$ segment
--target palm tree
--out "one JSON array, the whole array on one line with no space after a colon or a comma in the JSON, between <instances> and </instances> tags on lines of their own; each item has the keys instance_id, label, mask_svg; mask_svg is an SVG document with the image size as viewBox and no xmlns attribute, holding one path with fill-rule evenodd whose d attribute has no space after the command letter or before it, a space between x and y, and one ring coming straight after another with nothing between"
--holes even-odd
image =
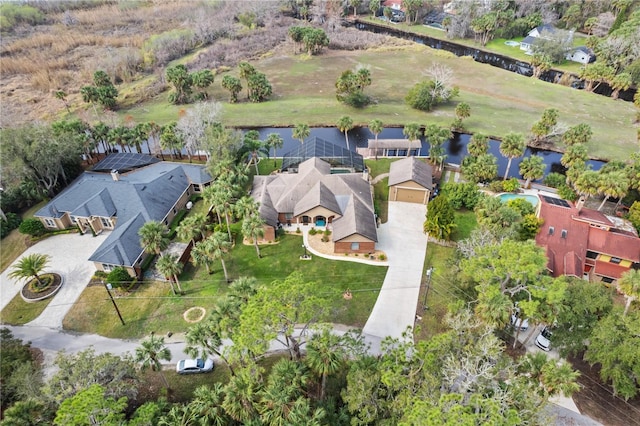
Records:
<instances>
[{"instance_id":1,"label":"palm tree","mask_svg":"<svg viewBox=\"0 0 640 426\"><path fill-rule=\"evenodd\" d=\"M519 170L521 175L526 179L525 188L529 188L531 181L543 177L546 166L542 157L536 155L532 155L532 156L525 158L520 164Z\"/></svg>"},{"instance_id":2,"label":"palm tree","mask_svg":"<svg viewBox=\"0 0 640 426\"><path fill-rule=\"evenodd\" d=\"M230 282L225 262L224 257L229 251L231 247L231 242L227 238L226 234L218 231L213 234L207 239L207 243L209 246L211 257L213 259L220 259L226 282L228 283Z\"/></svg>"},{"instance_id":3,"label":"palm tree","mask_svg":"<svg viewBox=\"0 0 640 426\"><path fill-rule=\"evenodd\" d=\"M274 167L276 164L276 150L283 147L284 141L282 137L279 134L275 133L270 133L265 141L265 146L266 144L267 149L273 149Z\"/></svg>"},{"instance_id":4,"label":"palm tree","mask_svg":"<svg viewBox=\"0 0 640 426\"><path fill-rule=\"evenodd\" d=\"M149 368L153 371L159 371L167 389L170 387L162 371L161 360L170 361L171 359L171 352L165 345L164 338L152 335L141 342L141 346L137 347L135 351L135 362L140 363L143 370Z\"/></svg>"},{"instance_id":5,"label":"palm tree","mask_svg":"<svg viewBox=\"0 0 640 426\"><path fill-rule=\"evenodd\" d=\"M222 426L231 424L231 420L226 414L221 405L224 398L224 392L223 385L218 382L211 386L203 385L195 389L193 393L193 398L188 404L189 411L194 414L197 424L206 425Z\"/></svg>"},{"instance_id":6,"label":"palm tree","mask_svg":"<svg viewBox=\"0 0 640 426\"><path fill-rule=\"evenodd\" d=\"M455 112L456 117L460 120L462 120L469 117L471 112L471 109L469 104L465 102L461 102L456 105Z\"/></svg>"},{"instance_id":7,"label":"palm tree","mask_svg":"<svg viewBox=\"0 0 640 426\"><path fill-rule=\"evenodd\" d=\"M410 123L405 125L403 129L403 135L409 139L409 146L406 156L408 157L410 153L411 149L411 141L417 140L420 138L421 126L417 123Z\"/></svg>"},{"instance_id":8,"label":"palm tree","mask_svg":"<svg viewBox=\"0 0 640 426\"><path fill-rule=\"evenodd\" d=\"M205 265L208 274L211 274L210 263L212 258L211 251L211 245L208 239L204 239L194 244L190 254L192 265L197 266L203 264Z\"/></svg>"},{"instance_id":9,"label":"palm tree","mask_svg":"<svg viewBox=\"0 0 640 426\"><path fill-rule=\"evenodd\" d=\"M169 230L165 224L158 221L148 221L137 231L140 238L140 243L145 252L159 255L169 246L169 240L168 236Z\"/></svg>"},{"instance_id":10,"label":"palm tree","mask_svg":"<svg viewBox=\"0 0 640 426\"><path fill-rule=\"evenodd\" d=\"M623 315L625 317L632 303L640 298L640 270L635 269L631 269L622 274L622 275L618 281L618 287L624 294L626 300Z\"/></svg>"},{"instance_id":11,"label":"palm tree","mask_svg":"<svg viewBox=\"0 0 640 426\"><path fill-rule=\"evenodd\" d=\"M196 238L200 237L201 239L205 238L205 234L209 227L207 216L203 213L193 213L182 220L176 230L176 232L179 238L185 240L185 239L190 240L194 245Z\"/></svg>"},{"instance_id":12,"label":"palm tree","mask_svg":"<svg viewBox=\"0 0 640 426\"><path fill-rule=\"evenodd\" d=\"M244 237L253 241L259 259L261 256L258 244L258 239L264 235L264 222L259 216L255 215L256 216L249 216L244 218L242 226L242 232Z\"/></svg>"},{"instance_id":13,"label":"palm tree","mask_svg":"<svg viewBox=\"0 0 640 426\"><path fill-rule=\"evenodd\" d=\"M574 189L581 195L585 196L585 199L587 199L592 195L596 195L598 192L598 188L600 181L600 177L598 172L593 170L584 170L576 177L573 183Z\"/></svg>"},{"instance_id":14,"label":"palm tree","mask_svg":"<svg viewBox=\"0 0 640 426\"><path fill-rule=\"evenodd\" d=\"M260 154L268 156L268 150L264 143L259 139L259 133L255 130L250 130L244 135L243 145L240 150L240 155L249 154L249 165L254 164L255 168L256 175L259 175L258 165L259 159Z\"/></svg>"},{"instance_id":15,"label":"palm tree","mask_svg":"<svg viewBox=\"0 0 640 426\"><path fill-rule=\"evenodd\" d=\"M230 225L230 220L229 213L234 195L234 190L233 185L227 182L223 179L219 179L209 186L210 189L204 194L206 199L211 202L218 215L219 220L220 222L220 215L224 215L227 227L227 231L229 236L229 240L232 241L232 237Z\"/></svg>"},{"instance_id":16,"label":"palm tree","mask_svg":"<svg viewBox=\"0 0 640 426\"><path fill-rule=\"evenodd\" d=\"M512 159L520 157L524 154L526 146L525 139L523 134L519 133L510 132L505 136L500 144L500 151L502 155L509 159L508 161L503 180L507 179L511 165Z\"/></svg>"},{"instance_id":17,"label":"palm tree","mask_svg":"<svg viewBox=\"0 0 640 426\"><path fill-rule=\"evenodd\" d=\"M312 371L321 376L320 400L323 400L325 396L326 386L328 376L337 372L341 367L345 358L345 355L341 345L341 340L339 336L334 335L329 328L323 328L319 334L314 334L307 345L307 353L305 361Z\"/></svg>"},{"instance_id":18,"label":"palm tree","mask_svg":"<svg viewBox=\"0 0 640 426\"><path fill-rule=\"evenodd\" d=\"M304 141L310 134L310 129L308 125L306 124L298 123L300 124L296 124L293 130L293 138L296 139L300 140L302 146L303 143L304 145Z\"/></svg>"},{"instance_id":19,"label":"palm tree","mask_svg":"<svg viewBox=\"0 0 640 426\"><path fill-rule=\"evenodd\" d=\"M348 132L349 130L353 129L354 125L353 120L348 116L341 116L337 122L337 126L340 131L344 133L346 142L347 149L349 149L349 145Z\"/></svg>"},{"instance_id":20,"label":"palm tree","mask_svg":"<svg viewBox=\"0 0 640 426\"><path fill-rule=\"evenodd\" d=\"M375 147L374 145L375 153L375 160L379 159L378 158L378 137L379 133L381 133L384 127L382 121L378 119L374 119L370 121L368 126L370 131L374 134L375 138Z\"/></svg>"},{"instance_id":21,"label":"palm tree","mask_svg":"<svg viewBox=\"0 0 640 426\"><path fill-rule=\"evenodd\" d=\"M619 170L608 173L601 174L598 186L598 192L604 195L604 197L598 209L599 212L604 206L610 197L621 198L625 196L629 189L629 181L624 170Z\"/></svg>"},{"instance_id":22,"label":"palm tree","mask_svg":"<svg viewBox=\"0 0 640 426\"><path fill-rule=\"evenodd\" d=\"M202 322L192 325L185 334L186 345L185 352L190 356L198 358L208 358L215 355L222 359L228 367L232 376L234 376L235 372L230 361L220 349L222 346L222 339L219 328L220 321L209 318L206 322Z\"/></svg>"},{"instance_id":23,"label":"palm tree","mask_svg":"<svg viewBox=\"0 0 640 426\"><path fill-rule=\"evenodd\" d=\"M561 158L561 164L568 169L576 166L580 166L584 164L588 158L588 153L587 149L585 145L581 143L578 143L573 145L568 146Z\"/></svg>"},{"instance_id":24,"label":"palm tree","mask_svg":"<svg viewBox=\"0 0 640 426\"><path fill-rule=\"evenodd\" d=\"M245 218L245 217L259 214L258 203L250 196L244 196L238 200L235 204L234 209L237 217L241 218Z\"/></svg>"},{"instance_id":25,"label":"palm tree","mask_svg":"<svg viewBox=\"0 0 640 426\"><path fill-rule=\"evenodd\" d=\"M160 273L168 279L170 283L175 282L181 295L184 294L177 276L182 272L184 266L179 260L177 255L168 254L164 256L160 257L156 263L156 267ZM175 291L172 284L172 289L175 295Z\"/></svg>"},{"instance_id":26,"label":"palm tree","mask_svg":"<svg viewBox=\"0 0 640 426\"><path fill-rule=\"evenodd\" d=\"M440 127L434 124L431 124L425 127L425 138L427 138L430 144L430 158L437 164L440 160L440 169L442 167L445 156L445 152L443 148L443 145L445 141L453 137L452 133L448 128Z\"/></svg>"},{"instance_id":27,"label":"palm tree","mask_svg":"<svg viewBox=\"0 0 640 426\"><path fill-rule=\"evenodd\" d=\"M47 267L51 257L48 255L34 253L23 257L12 267L12 271L10 272L9 277L17 279L30 278L35 278L39 288L43 286L40 276L45 268Z\"/></svg>"},{"instance_id":28,"label":"palm tree","mask_svg":"<svg viewBox=\"0 0 640 426\"><path fill-rule=\"evenodd\" d=\"M467 147L469 154L475 157L486 154L489 148L489 139L486 135L479 133L474 133L471 137Z\"/></svg>"}]
</instances>

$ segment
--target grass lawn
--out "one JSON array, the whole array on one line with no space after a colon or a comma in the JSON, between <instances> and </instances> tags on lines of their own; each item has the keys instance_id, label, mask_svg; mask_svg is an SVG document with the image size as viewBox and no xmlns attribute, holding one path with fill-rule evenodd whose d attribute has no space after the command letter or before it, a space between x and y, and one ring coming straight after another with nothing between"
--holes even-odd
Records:
<instances>
[{"instance_id":1,"label":"grass lawn","mask_svg":"<svg viewBox=\"0 0 640 426\"><path fill-rule=\"evenodd\" d=\"M0 260L0 271L4 271L8 267L28 248L27 243L29 237L19 232L18 229L14 229L1 241ZM24 213L22 215L22 219L31 218L35 212L45 205L45 200L33 206Z\"/></svg>"},{"instance_id":2,"label":"grass lawn","mask_svg":"<svg viewBox=\"0 0 640 426\"><path fill-rule=\"evenodd\" d=\"M426 311L422 308L425 298L425 291L428 280L426 273L423 279L422 286L420 292L417 313L422 316L422 320L416 324L421 328L416 334L416 339L426 339L446 330L442 323L442 321L447 311L447 306L458 299L455 289L446 271L450 269L449 262L455 251L454 248L441 246L430 242L427 247L427 251L424 265L425 271L432 267L434 267L427 296L427 304L428 308Z\"/></svg>"},{"instance_id":3,"label":"grass lawn","mask_svg":"<svg viewBox=\"0 0 640 426\"><path fill-rule=\"evenodd\" d=\"M455 221L456 227L453 232L452 237L452 241L459 241L468 238L472 230L477 227L477 221L475 213L472 211L462 210L455 212Z\"/></svg>"},{"instance_id":4,"label":"grass lawn","mask_svg":"<svg viewBox=\"0 0 640 426\"><path fill-rule=\"evenodd\" d=\"M402 126L411 122L448 126L454 120L455 103L465 101L471 106L471 116L464 121L469 132L481 132L492 136L501 137L510 132L528 133L533 123L539 120L545 108L557 108L560 112L559 121L570 126L586 122L592 127L593 137L588 147L591 156L598 158L626 159L630 153L637 149L635 129L632 125L636 110L632 103L620 101L523 76L465 58L459 58L448 52L435 50L418 44L384 47L363 51L327 51L317 56L292 56L287 53L267 57L251 63L266 75L275 90L272 100L264 103L250 103L243 99L234 105L227 102L227 93L216 83L209 98L224 103L223 120L226 126L289 126L293 123L306 123L311 126L333 126L342 115L349 115L357 126L365 126L374 118L380 119L386 126ZM424 79L424 72L436 63L451 68L453 72L453 83L459 87L460 95L452 103L438 107L430 113L414 110L405 104L404 97L410 88ZM335 98L335 80L343 70L353 69L357 63L371 67L373 84L365 90L376 102L367 108L355 109L338 103ZM153 120L160 123L178 118L178 109L168 106L164 92L150 102L131 108L122 108L118 114L131 116L136 122ZM237 68L230 73L237 76Z\"/></svg>"},{"instance_id":5,"label":"grass lawn","mask_svg":"<svg viewBox=\"0 0 640 426\"><path fill-rule=\"evenodd\" d=\"M374 178L379 175L384 173L388 173L390 169L390 164L398 159L385 158L381 158L377 160L373 159L365 159L365 165L369 170L370 177Z\"/></svg>"},{"instance_id":6,"label":"grass lawn","mask_svg":"<svg viewBox=\"0 0 640 426\"><path fill-rule=\"evenodd\" d=\"M53 297L40 301L29 303L25 302L18 293L5 307L0 313L0 324L20 325L25 324L37 318L48 305L52 301Z\"/></svg>"},{"instance_id":7,"label":"grass lawn","mask_svg":"<svg viewBox=\"0 0 640 426\"><path fill-rule=\"evenodd\" d=\"M388 177L386 177L374 185L374 208L380 219L381 223L386 223L388 219L388 204L389 196Z\"/></svg>"},{"instance_id":8,"label":"grass lawn","mask_svg":"<svg viewBox=\"0 0 640 426\"><path fill-rule=\"evenodd\" d=\"M145 282L128 294L116 293L116 302L127 325L122 326L104 288L100 286L88 286L63 321L64 329L84 333L96 333L104 336L118 338L139 338L154 332L158 334L185 332L190 324L183 319L183 313L191 307L200 306L208 310L227 289L220 262L215 262L210 276L204 267L195 268L189 263L180 278L182 286L186 294L182 296L172 296L168 283L156 282ZM295 270L301 271L307 280L317 282L318 295L328 298L333 309L330 315L322 320L357 327L363 326L375 302L386 273L386 267L372 266L349 262L332 261L313 256L312 261L300 261L299 257L302 253L302 237L297 235L285 235L278 244L261 246L262 259L257 257L254 247L237 242L226 262L230 277L255 276L260 284L267 285L274 280L283 279ZM353 298L347 301L341 295L347 289L351 290Z\"/></svg>"}]
</instances>

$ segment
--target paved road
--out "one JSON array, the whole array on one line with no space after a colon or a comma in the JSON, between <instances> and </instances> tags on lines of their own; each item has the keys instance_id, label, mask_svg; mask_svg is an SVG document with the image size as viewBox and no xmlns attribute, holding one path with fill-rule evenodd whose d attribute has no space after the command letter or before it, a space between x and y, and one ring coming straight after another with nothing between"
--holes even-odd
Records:
<instances>
[{"instance_id":1,"label":"paved road","mask_svg":"<svg viewBox=\"0 0 640 426\"><path fill-rule=\"evenodd\" d=\"M425 219L426 207L419 204L400 202L389 202L387 223L380 226L378 230L378 247L387 254L389 267L376 303L363 329L365 335L381 337L390 336L400 339L408 326L414 327L415 316L418 300L427 245L427 238L423 231L423 223Z\"/></svg>"},{"instance_id":2,"label":"paved road","mask_svg":"<svg viewBox=\"0 0 640 426\"><path fill-rule=\"evenodd\" d=\"M50 255L50 261L46 271L52 271L60 273L64 279L64 283L60 291L56 294L40 316L28 325L62 328L62 320L85 288L95 270L94 264L87 259L106 238L106 233L94 237L89 234L82 235L74 233L53 236L39 242L26 250L16 262L22 257L33 253L46 254ZM4 308L20 291L25 282L24 280L18 281L8 277L12 267L10 266L0 276L0 309Z\"/></svg>"}]
</instances>

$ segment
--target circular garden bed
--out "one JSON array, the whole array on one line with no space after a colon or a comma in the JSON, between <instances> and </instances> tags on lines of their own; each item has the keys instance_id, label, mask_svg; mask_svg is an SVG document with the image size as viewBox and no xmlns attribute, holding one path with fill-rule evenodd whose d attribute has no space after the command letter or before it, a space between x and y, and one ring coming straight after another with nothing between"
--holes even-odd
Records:
<instances>
[{"instance_id":1,"label":"circular garden bed","mask_svg":"<svg viewBox=\"0 0 640 426\"><path fill-rule=\"evenodd\" d=\"M23 286L21 293L22 298L27 302L34 302L46 299L56 294L62 286L64 281L61 275L56 273L47 273L40 276L40 282L34 278L32 279Z\"/></svg>"}]
</instances>

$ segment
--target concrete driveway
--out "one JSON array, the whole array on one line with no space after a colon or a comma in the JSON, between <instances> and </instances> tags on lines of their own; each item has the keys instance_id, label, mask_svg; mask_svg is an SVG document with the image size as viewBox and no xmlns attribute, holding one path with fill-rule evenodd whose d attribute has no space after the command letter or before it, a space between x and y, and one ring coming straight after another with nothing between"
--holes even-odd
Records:
<instances>
[{"instance_id":1,"label":"concrete driveway","mask_svg":"<svg viewBox=\"0 0 640 426\"><path fill-rule=\"evenodd\" d=\"M4 308L20 291L25 282L24 280L18 281L8 277L13 265L22 257L33 253L46 254L50 256L49 265L46 270L59 273L64 278L64 284L39 317L26 325L31 326L41 326L51 328L62 328L63 319L80 295L88 283L95 270L94 264L87 259L106 238L107 232L95 237L89 234L82 235L74 233L53 236L41 241L29 248L10 266L0 276L0 309Z\"/></svg>"},{"instance_id":2,"label":"concrete driveway","mask_svg":"<svg viewBox=\"0 0 640 426\"><path fill-rule=\"evenodd\" d=\"M363 329L363 333L370 336L400 338L408 326L413 327L420 289L427 244L427 236L423 232L423 224L425 220L426 206L418 204L402 202L389 202L387 223L380 226L378 230L378 247L387 254L389 267L376 303Z\"/></svg>"}]
</instances>

